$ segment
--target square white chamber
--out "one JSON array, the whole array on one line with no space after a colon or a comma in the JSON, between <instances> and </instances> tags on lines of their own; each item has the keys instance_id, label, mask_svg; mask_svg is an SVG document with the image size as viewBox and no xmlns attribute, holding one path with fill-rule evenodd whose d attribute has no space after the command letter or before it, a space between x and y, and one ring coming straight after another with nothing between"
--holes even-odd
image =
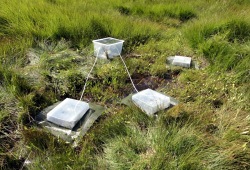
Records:
<instances>
[{"instance_id":1,"label":"square white chamber","mask_svg":"<svg viewBox=\"0 0 250 170\"><path fill-rule=\"evenodd\" d=\"M179 56L175 56L172 63L173 65L185 67L189 68L191 64L191 57Z\"/></svg>"},{"instance_id":2,"label":"square white chamber","mask_svg":"<svg viewBox=\"0 0 250 170\"><path fill-rule=\"evenodd\" d=\"M92 41L94 45L94 54L96 57L105 58L112 58L121 54L122 49L124 40L121 40L110 37L108 37L106 38L94 40Z\"/></svg>"},{"instance_id":3,"label":"square white chamber","mask_svg":"<svg viewBox=\"0 0 250 170\"><path fill-rule=\"evenodd\" d=\"M73 99L67 98L64 100L53 109L47 114L47 120L51 122L66 128L72 129L83 116L89 109L89 104L85 102Z\"/></svg>"},{"instance_id":4,"label":"square white chamber","mask_svg":"<svg viewBox=\"0 0 250 170\"><path fill-rule=\"evenodd\" d=\"M132 100L135 104L136 105L144 112L150 116L151 116L155 113L159 111L169 107L170 105L170 98L160 93L150 89L146 89L146 90L141 91L137 93L132 96Z\"/></svg>"}]
</instances>

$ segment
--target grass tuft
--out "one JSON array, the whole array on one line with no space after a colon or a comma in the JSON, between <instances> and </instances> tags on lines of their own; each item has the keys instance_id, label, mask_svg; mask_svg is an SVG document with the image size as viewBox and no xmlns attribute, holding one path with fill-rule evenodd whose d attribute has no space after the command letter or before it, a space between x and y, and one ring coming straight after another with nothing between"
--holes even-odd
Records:
<instances>
[{"instance_id":1,"label":"grass tuft","mask_svg":"<svg viewBox=\"0 0 250 170\"><path fill-rule=\"evenodd\" d=\"M242 43L250 40L250 23L247 22L243 20L233 20L229 22L225 25L225 30L229 30L229 32L227 36L229 42L238 42Z\"/></svg>"},{"instance_id":2,"label":"grass tuft","mask_svg":"<svg viewBox=\"0 0 250 170\"><path fill-rule=\"evenodd\" d=\"M28 169L249 169L249 118L250 42L250 21L246 11L250 8L249 0L198 1L172 0L167 1L161 0L140 0L134 1L112 0L102 1L94 0L90 1L66 0L40 0L36 1L20 0L0 0L0 165L1 169L21 169L25 158L33 163L27 166ZM125 40L122 54L134 81L136 86L141 89L149 87L165 93L179 101L179 105L157 112L158 116L149 117L135 106L129 107L120 105L121 99L133 92L133 88L121 62L119 57L112 60L99 60L90 77L83 97L84 101L105 105L106 110L90 129L85 136L79 139L79 145L74 148L49 134L46 130L32 124L34 116L42 109L55 102L70 97L78 100L87 75L94 61L92 40L108 36ZM166 64L166 57L177 55L189 56L198 64L200 69L173 67Z\"/></svg>"}]
</instances>

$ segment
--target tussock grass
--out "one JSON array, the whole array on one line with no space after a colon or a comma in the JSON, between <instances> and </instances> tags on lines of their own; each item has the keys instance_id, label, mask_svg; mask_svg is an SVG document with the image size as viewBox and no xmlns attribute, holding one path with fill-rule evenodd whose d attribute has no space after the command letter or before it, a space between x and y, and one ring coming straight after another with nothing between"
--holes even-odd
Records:
<instances>
[{"instance_id":1,"label":"tussock grass","mask_svg":"<svg viewBox=\"0 0 250 170\"><path fill-rule=\"evenodd\" d=\"M31 1L25 0L1 0L0 5L0 147L0 167L21 169L26 158L32 161L27 169L249 169L250 156L249 143L249 94L249 66L250 19L247 12L250 8L249 0L201 1L192 0L188 1L140 0L136 1L110 0L106 1L48 0ZM84 99L97 102L102 105L106 104L106 111L82 139L77 147L73 148L38 127L32 127L33 117L42 109L58 100L62 100L66 97L78 98L82 89L89 67L93 62L93 56L92 40L109 36L125 40L123 54L132 77L153 76L160 79L171 78L168 83L160 86L161 91L179 100L180 104L169 109L159 112L157 117L151 118L135 107L125 107L120 105L121 98L133 91L119 58L109 61L98 61L97 65L92 74L84 95ZM166 66L166 56L182 55L189 56L201 65L201 70L185 69Z\"/></svg>"},{"instance_id":2,"label":"tussock grass","mask_svg":"<svg viewBox=\"0 0 250 170\"><path fill-rule=\"evenodd\" d=\"M192 47L196 49L201 52L201 54L205 56L212 65L212 69L216 71L217 70L222 70L229 71L236 70L242 77L238 78L243 82L248 81L249 73L249 65L247 66L244 64L248 62L248 54L249 34L250 26L248 20L232 19L225 22L224 20L220 23L213 23L204 25L196 24L192 27L187 30L186 35ZM196 30L195 34L190 32Z\"/></svg>"},{"instance_id":3,"label":"tussock grass","mask_svg":"<svg viewBox=\"0 0 250 170\"><path fill-rule=\"evenodd\" d=\"M121 14L126 15L137 15L141 17L145 17L150 19L150 20L158 22L165 21L166 21L166 18L171 18L176 19L182 22L183 22L187 21L196 17L196 15L194 11L193 11L191 7L187 6L187 4L180 4L182 5L172 4L171 3L167 5L159 4L152 4L152 6L149 10L149 8L144 8L148 5L146 4L131 5L131 7L122 6L118 6L117 9Z\"/></svg>"},{"instance_id":4,"label":"tussock grass","mask_svg":"<svg viewBox=\"0 0 250 170\"><path fill-rule=\"evenodd\" d=\"M93 9L92 4L87 5L83 2L78 8L70 7L62 2L54 4L52 5L49 1L42 0L37 3L32 2L22 1L7 3L2 2L2 21L8 31L7 32L3 32L5 36L10 36L10 37L18 35L30 38L34 40L35 39L41 40L49 38L53 40L59 40L62 38L72 41L74 46L78 47L83 45L86 46L91 44L91 40L100 38L110 36L126 39L128 43L136 45L136 43L145 43L149 37L157 35L155 28L142 23L141 21L135 21L118 16L114 16L104 13L102 8L98 9ZM18 6L14 4L19 4L17 9L13 8L9 8L9 6ZM15 11L20 11L19 13L15 13Z\"/></svg>"}]
</instances>

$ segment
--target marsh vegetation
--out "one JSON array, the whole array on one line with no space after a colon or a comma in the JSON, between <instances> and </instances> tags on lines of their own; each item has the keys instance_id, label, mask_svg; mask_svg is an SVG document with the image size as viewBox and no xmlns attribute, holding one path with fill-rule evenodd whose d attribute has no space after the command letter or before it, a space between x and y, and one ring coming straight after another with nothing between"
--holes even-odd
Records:
<instances>
[{"instance_id":1,"label":"marsh vegetation","mask_svg":"<svg viewBox=\"0 0 250 170\"><path fill-rule=\"evenodd\" d=\"M178 0L139 0L129 1L121 0L91 1L71 0L0 0L0 165L1 169L151 169L250 169L250 87L250 0ZM157 117L149 117L137 108L121 105L121 99L134 92L120 59L106 60L99 60L88 82L83 100L105 106L106 110L85 136L81 138L77 147L73 147L39 127L34 121L34 117L44 108L67 97L79 99L88 72L94 61L92 40L105 37L113 37L125 40L122 54L134 81L139 90L151 88L176 98L181 103L167 110L160 111ZM201 70L189 69L167 65L167 57L176 55L191 56L200 66ZM32 163L24 167L24 161L28 159Z\"/></svg>"}]
</instances>

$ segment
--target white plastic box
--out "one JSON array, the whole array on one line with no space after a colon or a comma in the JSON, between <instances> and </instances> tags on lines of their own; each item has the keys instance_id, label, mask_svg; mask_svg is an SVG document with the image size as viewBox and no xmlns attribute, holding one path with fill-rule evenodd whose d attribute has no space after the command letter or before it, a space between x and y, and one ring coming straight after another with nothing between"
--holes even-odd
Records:
<instances>
[{"instance_id":1,"label":"white plastic box","mask_svg":"<svg viewBox=\"0 0 250 170\"><path fill-rule=\"evenodd\" d=\"M116 56L119 56L121 53L124 40L115 39L115 38L108 37L106 38L94 40L92 41L94 45L94 55L97 57L104 58L108 58L106 59L112 58Z\"/></svg>"},{"instance_id":2,"label":"white plastic box","mask_svg":"<svg viewBox=\"0 0 250 170\"><path fill-rule=\"evenodd\" d=\"M191 64L191 57L179 56L175 56L173 60L172 64L178 66L189 68Z\"/></svg>"},{"instance_id":3,"label":"white plastic box","mask_svg":"<svg viewBox=\"0 0 250 170\"><path fill-rule=\"evenodd\" d=\"M64 100L53 109L47 114L47 120L51 122L66 128L72 129L83 116L89 109L89 104L85 102L73 99L67 98Z\"/></svg>"},{"instance_id":4,"label":"white plastic box","mask_svg":"<svg viewBox=\"0 0 250 170\"><path fill-rule=\"evenodd\" d=\"M169 107L170 105L170 98L160 93L150 89L146 89L146 90L141 91L137 93L132 96L132 100L135 104L136 105L144 112L148 115L151 116L155 113L159 111Z\"/></svg>"}]
</instances>

